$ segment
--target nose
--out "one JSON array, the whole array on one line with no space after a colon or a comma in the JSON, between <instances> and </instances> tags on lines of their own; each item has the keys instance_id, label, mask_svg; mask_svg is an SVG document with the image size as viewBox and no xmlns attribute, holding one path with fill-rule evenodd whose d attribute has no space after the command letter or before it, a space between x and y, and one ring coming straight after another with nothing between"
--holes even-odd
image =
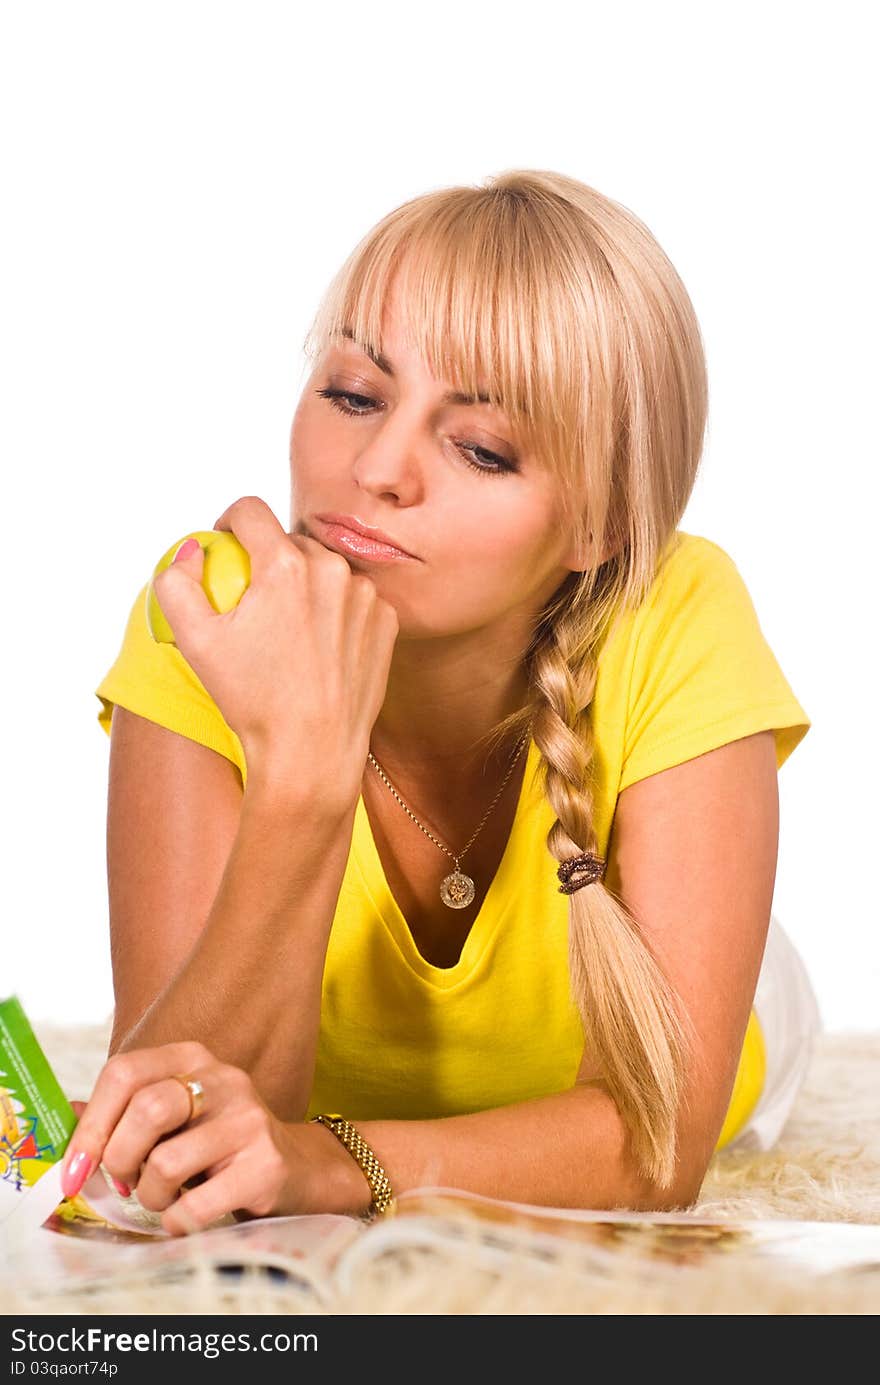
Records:
<instances>
[{"instance_id":1,"label":"nose","mask_svg":"<svg viewBox=\"0 0 880 1385\"><path fill-rule=\"evenodd\" d=\"M369 493L378 496L392 496L405 506L416 502L421 494L424 482L424 473L420 449L425 444L420 435L418 422L413 415L407 416L405 409L400 408L382 419L358 453L354 469L355 478L359 486Z\"/></svg>"}]
</instances>

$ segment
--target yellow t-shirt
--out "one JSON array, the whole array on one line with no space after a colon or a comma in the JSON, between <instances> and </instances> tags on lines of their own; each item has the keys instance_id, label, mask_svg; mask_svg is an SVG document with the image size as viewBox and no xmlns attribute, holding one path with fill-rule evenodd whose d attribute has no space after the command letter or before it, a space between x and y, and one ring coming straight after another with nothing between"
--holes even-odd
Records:
<instances>
[{"instance_id":1,"label":"yellow t-shirt","mask_svg":"<svg viewBox=\"0 0 880 1385\"><path fill-rule=\"evenodd\" d=\"M513 825L504 856L455 967L438 968L421 957L384 876L362 799L358 801L349 856L328 945L315 1076L308 1112L341 1111L351 1120L435 1117L496 1107L571 1088L585 1046L582 1025L571 996L568 969L568 897L558 892L557 863L545 845L555 815L533 778L540 757L532 740ZM731 557L710 539L678 531L644 604L624 616L600 650L593 707L596 788L594 806L599 855L605 855L618 793L636 781L760 730L774 729L779 768L811 726L763 635L750 595ZM102 704L97 718L109 736L114 702L215 750L236 764L246 786L247 767L240 741L176 646L153 642L145 621L145 585L133 604L119 655L95 692ZM725 1126L725 1141L744 1123L747 1110Z\"/></svg>"}]
</instances>

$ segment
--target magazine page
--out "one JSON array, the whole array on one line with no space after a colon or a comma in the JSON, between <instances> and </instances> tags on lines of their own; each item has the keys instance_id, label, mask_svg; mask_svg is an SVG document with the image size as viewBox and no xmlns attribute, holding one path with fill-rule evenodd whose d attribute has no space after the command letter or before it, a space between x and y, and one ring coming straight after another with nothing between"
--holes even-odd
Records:
<instances>
[{"instance_id":1,"label":"magazine page","mask_svg":"<svg viewBox=\"0 0 880 1385\"><path fill-rule=\"evenodd\" d=\"M343 1250L367 1229L359 1218L335 1214L325 1214L234 1220L180 1238L135 1228L137 1217L130 1212L131 1225L116 1211L112 1221L98 1213L86 1198L79 1197L62 1201L39 1226L28 1225L22 1215L19 1230L10 1232L10 1221L0 1225L0 1283L5 1277L19 1291L31 1289L37 1294L60 1286L72 1290L146 1276L153 1280L180 1277L208 1266L224 1272L241 1272L252 1266L281 1276L291 1284L314 1293L319 1303L328 1304L333 1296L332 1269Z\"/></svg>"},{"instance_id":2,"label":"magazine page","mask_svg":"<svg viewBox=\"0 0 880 1385\"><path fill-rule=\"evenodd\" d=\"M368 1235L346 1249L337 1268L337 1281L343 1292L350 1292L362 1267L403 1248L466 1256L468 1263L502 1271L514 1258L533 1267L553 1268L563 1262L570 1269L595 1273L619 1268L622 1260L642 1268L696 1267L722 1255L795 1266L808 1273L821 1274L852 1266L880 1273L880 1225L788 1220L718 1220L686 1212L593 1211L514 1203L452 1188L428 1187L406 1191L397 1197L385 1217L373 1225Z\"/></svg>"}]
</instances>

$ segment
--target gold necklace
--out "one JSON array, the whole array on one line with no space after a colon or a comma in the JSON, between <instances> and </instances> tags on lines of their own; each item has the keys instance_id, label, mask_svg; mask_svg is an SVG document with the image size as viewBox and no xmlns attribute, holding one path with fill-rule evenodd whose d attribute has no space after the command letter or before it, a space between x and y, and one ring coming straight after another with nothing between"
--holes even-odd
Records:
<instances>
[{"instance_id":1,"label":"gold necklace","mask_svg":"<svg viewBox=\"0 0 880 1385\"><path fill-rule=\"evenodd\" d=\"M442 850L453 859L455 869L441 881L440 894L442 902L451 908L458 909L466 908L475 898L475 887L473 879L460 870L460 860L473 843L498 800L530 735L531 722L519 742L507 773L496 795L466 846L457 854L452 852L429 831L416 817L398 793L370 751L368 758L394 796L414 823Z\"/></svg>"}]
</instances>

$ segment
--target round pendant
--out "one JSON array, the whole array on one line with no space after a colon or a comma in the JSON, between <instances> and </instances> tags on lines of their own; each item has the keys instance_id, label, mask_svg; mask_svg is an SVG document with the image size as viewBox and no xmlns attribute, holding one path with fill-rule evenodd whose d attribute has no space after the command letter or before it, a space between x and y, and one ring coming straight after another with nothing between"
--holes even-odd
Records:
<instances>
[{"instance_id":1,"label":"round pendant","mask_svg":"<svg viewBox=\"0 0 880 1385\"><path fill-rule=\"evenodd\" d=\"M460 870L456 870L442 880L440 889L441 899L448 907L460 909L468 906L474 898L475 894L474 881Z\"/></svg>"}]
</instances>

